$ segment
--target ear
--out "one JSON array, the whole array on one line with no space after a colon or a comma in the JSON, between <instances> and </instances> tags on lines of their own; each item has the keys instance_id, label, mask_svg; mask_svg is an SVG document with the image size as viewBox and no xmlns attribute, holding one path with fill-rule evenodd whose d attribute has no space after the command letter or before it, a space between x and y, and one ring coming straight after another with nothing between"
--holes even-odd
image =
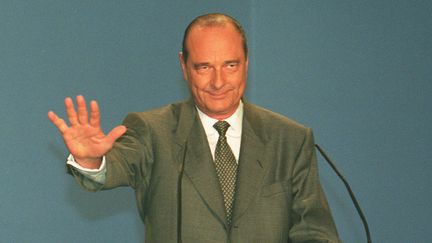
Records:
<instances>
[{"instance_id":1,"label":"ear","mask_svg":"<svg viewBox=\"0 0 432 243\"><path fill-rule=\"evenodd\" d=\"M183 76L184 80L188 81L186 80L188 80L188 76L187 71L186 64L184 60L184 57L182 52L179 52L179 59L180 63Z\"/></svg>"}]
</instances>

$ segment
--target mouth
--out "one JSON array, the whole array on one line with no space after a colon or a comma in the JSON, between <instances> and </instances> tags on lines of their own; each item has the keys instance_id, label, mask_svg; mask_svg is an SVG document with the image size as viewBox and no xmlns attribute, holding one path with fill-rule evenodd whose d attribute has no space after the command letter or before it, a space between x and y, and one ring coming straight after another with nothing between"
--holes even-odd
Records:
<instances>
[{"instance_id":1,"label":"mouth","mask_svg":"<svg viewBox=\"0 0 432 243\"><path fill-rule=\"evenodd\" d=\"M224 90L226 91L216 92L207 92L210 96L211 98L216 99L224 99L231 90Z\"/></svg>"}]
</instances>

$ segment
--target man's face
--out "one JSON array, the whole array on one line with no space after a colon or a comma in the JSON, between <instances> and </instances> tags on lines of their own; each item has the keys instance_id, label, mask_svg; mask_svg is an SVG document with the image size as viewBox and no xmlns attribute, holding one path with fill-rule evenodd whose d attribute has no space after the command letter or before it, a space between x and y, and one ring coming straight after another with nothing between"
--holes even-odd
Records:
<instances>
[{"instance_id":1,"label":"man's face","mask_svg":"<svg viewBox=\"0 0 432 243\"><path fill-rule=\"evenodd\" d=\"M247 77L248 61L245 55L241 36L231 24L226 24L226 26L204 27L195 26L190 31L186 41L186 44L189 54L186 64L181 53L180 58L181 66L184 78L188 83L192 95L198 108L209 116L219 120L224 119L230 116L234 113L238 106L245 89Z\"/></svg>"}]
</instances>

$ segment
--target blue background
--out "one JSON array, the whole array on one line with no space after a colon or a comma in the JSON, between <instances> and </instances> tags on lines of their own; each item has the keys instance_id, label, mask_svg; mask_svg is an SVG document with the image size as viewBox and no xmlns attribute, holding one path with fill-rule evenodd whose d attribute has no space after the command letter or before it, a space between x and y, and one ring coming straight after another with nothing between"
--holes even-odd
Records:
<instances>
[{"instance_id":1,"label":"blue background","mask_svg":"<svg viewBox=\"0 0 432 243\"><path fill-rule=\"evenodd\" d=\"M102 111L103 128L107 131L119 123L128 112L146 110L188 97L187 88L182 78L177 57L184 28L195 16L210 12L225 12L237 18L244 26L248 34L250 50L250 68L247 98L253 102L290 117L314 129L316 141L326 149L352 186L369 222L374 242L432 242L430 231L432 171L430 142L432 137L431 93L432 89L432 1L371 0L359 1L228 1L202 1L194 0L172 1L132 1L0 0L0 133L0 242L142 242L145 232L136 210L133 192L129 187L95 193L84 192L65 171L64 162L67 152L55 128L45 116L51 109L64 116L63 97L81 94L99 101ZM320 175L343 242L365 242L363 228L345 189L326 163L320 158Z\"/></svg>"}]
</instances>

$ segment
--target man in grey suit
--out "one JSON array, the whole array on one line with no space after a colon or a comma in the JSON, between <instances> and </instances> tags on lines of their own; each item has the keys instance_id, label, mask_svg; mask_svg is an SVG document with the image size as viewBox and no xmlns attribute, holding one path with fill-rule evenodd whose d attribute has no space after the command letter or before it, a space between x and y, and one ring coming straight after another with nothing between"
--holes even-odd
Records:
<instances>
[{"instance_id":1,"label":"man in grey suit","mask_svg":"<svg viewBox=\"0 0 432 243\"><path fill-rule=\"evenodd\" d=\"M184 78L187 82L192 95L191 99L146 112L129 114L122 125L105 134L101 131L99 108L96 101L90 101L90 115L83 96L76 96L77 111L71 98L64 99L69 125L52 111L48 113L49 120L59 129L71 154L67 162L72 174L84 188L94 191L122 186L130 186L135 190L138 209L146 228L145 242L222 242L245 243L261 242L265 243L282 242L340 242L326 199L319 183L312 131L285 117L249 103L243 96L246 85L248 66L247 43L243 29L235 19L223 14L207 14L196 18L186 29L183 41L183 49L179 57Z\"/></svg>"}]
</instances>

